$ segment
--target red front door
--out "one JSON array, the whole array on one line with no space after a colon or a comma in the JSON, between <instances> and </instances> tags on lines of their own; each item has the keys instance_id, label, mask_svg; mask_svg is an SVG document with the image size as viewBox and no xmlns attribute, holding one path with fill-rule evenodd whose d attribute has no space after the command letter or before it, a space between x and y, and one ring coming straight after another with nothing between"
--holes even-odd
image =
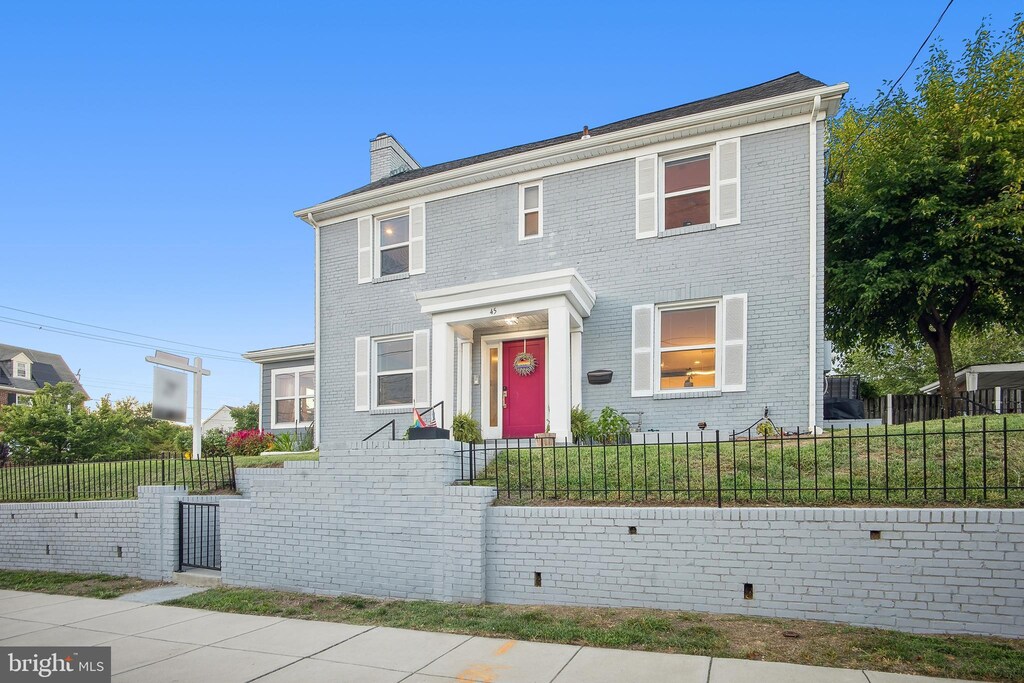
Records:
<instances>
[{"instance_id":1,"label":"red front door","mask_svg":"<svg viewBox=\"0 0 1024 683\"><path fill-rule=\"evenodd\" d=\"M503 380L503 438L531 438L536 434L545 431L545 339L526 339L524 348L524 340L504 341L503 348L502 374ZM525 362L520 364L520 371L517 372L515 360L523 352L534 355L535 363L534 369L526 374Z\"/></svg>"}]
</instances>

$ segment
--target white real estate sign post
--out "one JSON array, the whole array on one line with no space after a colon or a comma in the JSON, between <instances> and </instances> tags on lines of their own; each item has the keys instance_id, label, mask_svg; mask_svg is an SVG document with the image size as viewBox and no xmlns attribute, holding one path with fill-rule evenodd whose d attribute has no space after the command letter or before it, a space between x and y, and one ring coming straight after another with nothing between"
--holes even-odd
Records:
<instances>
[{"instance_id":1,"label":"white real estate sign post","mask_svg":"<svg viewBox=\"0 0 1024 683\"><path fill-rule=\"evenodd\" d=\"M211 375L210 371L202 368L202 357L194 357L194 364L190 365L188 358L160 351L156 351L154 355L145 357L146 361L161 366L193 374L193 437L192 458L201 459L202 421L201 417L202 377ZM158 387L154 386L154 409L156 409ZM181 410L182 418L185 410Z\"/></svg>"}]
</instances>

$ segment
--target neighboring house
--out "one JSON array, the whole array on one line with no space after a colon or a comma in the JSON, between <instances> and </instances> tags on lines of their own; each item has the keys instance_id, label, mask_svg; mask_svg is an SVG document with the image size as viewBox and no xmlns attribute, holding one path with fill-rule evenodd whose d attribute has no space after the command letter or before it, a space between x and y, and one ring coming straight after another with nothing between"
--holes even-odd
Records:
<instances>
[{"instance_id":1,"label":"neighboring house","mask_svg":"<svg viewBox=\"0 0 1024 683\"><path fill-rule=\"evenodd\" d=\"M11 405L28 401L37 390L48 384L56 384L60 382L69 382L88 399L89 397L76 376L60 355L11 345L0 344L0 405Z\"/></svg>"},{"instance_id":2,"label":"neighboring house","mask_svg":"<svg viewBox=\"0 0 1024 683\"><path fill-rule=\"evenodd\" d=\"M956 392L974 391L981 389L1005 388L1018 389L1024 389L1024 362L983 364L969 366L956 371L954 375ZM938 394L940 382L936 381L919 388L921 392L927 394Z\"/></svg>"},{"instance_id":3,"label":"neighboring house","mask_svg":"<svg viewBox=\"0 0 1024 683\"><path fill-rule=\"evenodd\" d=\"M827 86L798 72L752 87L559 137L422 168L391 135L380 134L370 142L371 183L296 213L316 230L316 362L305 356L306 373L316 367L318 437L329 439L360 439L395 416L404 431L410 411L443 402L445 427L456 412L469 412L481 423L485 438L528 437L548 427L561 438L569 436L571 406L642 412L643 429L692 430L702 421L712 430L746 429L767 410L778 426L809 428L822 420L822 376L828 366L823 335L823 171L825 118L835 113L848 85ZM264 422L270 400L284 402L286 415L293 415L288 389L302 381L297 374L272 395L272 350L258 353L264 368Z\"/></svg>"},{"instance_id":4,"label":"neighboring house","mask_svg":"<svg viewBox=\"0 0 1024 683\"><path fill-rule=\"evenodd\" d=\"M277 433L308 429L313 424L316 411L316 400L314 362L314 344L310 343L252 351L242 356L260 365L260 429Z\"/></svg>"},{"instance_id":5,"label":"neighboring house","mask_svg":"<svg viewBox=\"0 0 1024 683\"><path fill-rule=\"evenodd\" d=\"M233 406L223 405L202 422L202 434L205 435L210 431L219 429L229 433L234 431L235 422L230 412L234 408Z\"/></svg>"}]
</instances>

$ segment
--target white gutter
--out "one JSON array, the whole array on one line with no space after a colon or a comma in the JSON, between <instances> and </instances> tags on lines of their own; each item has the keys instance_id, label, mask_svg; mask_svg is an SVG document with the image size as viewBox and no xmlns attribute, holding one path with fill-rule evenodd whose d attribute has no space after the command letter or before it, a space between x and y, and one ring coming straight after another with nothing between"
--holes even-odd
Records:
<instances>
[{"instance_id":1,"label":"white gutter","mask_svg":"<svg viewBox=\"0 0 1024 683\"><path fill-rule=\"evenodd\" d=\"M817 156L817 120L821 102L821 95L815 95L812 108L809 129L809 339L809 404L808 429L813 432L816 426L817 415L816 408L816 401L820 380L818 375L816 334L817 330L817 290L818 286L817 269L817 187L818 177Z\"/></svg>"},{"instance_id":2,"label":"white gutter","mask_svg":"<svg viewBox=\"0 0 1024 683\"><path fill-rule=\"evenodd\" d=\"M757 113L804 104L813 97L816 104L815 117L823 99L839 98L848 91L848 83L840 84L816 88L686 116L579 139L457 168L346 197L334 199L293 212L295 216L308 223L312 213L322 214L329 211L337 215L344 214L348 206L382 201L399 192L421 191L416 194L427 194L434 188L461 180L466 183L474 182L473 178L520 164L534 163L568 153L582 154L591 157L601 153L600 148L635 139L675 130Z\"/></svg>"}]
</instances>

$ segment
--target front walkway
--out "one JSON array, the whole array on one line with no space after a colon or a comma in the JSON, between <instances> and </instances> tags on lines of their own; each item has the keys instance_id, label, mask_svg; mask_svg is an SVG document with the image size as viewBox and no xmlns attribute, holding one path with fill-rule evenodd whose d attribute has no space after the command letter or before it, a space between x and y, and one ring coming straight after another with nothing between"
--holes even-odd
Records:
<instances>
[{"instance_id":1,"label":"front walkway","mask_svg":"<svg viewBox=\"0 0 1024 683\"><path fill-rule=\"evenodd\" d=\"M120 600L102 600L0 590L0 646L111 646L114 681L142 681L146 683L210 681L226 683L256 680L267 683L334 681L377 683L606 683L641 681L685 683L920 683L949 680L852 670L832 669L784 664L525 642L397 629L212 612Z\"/></svg>"}]
</instances>

